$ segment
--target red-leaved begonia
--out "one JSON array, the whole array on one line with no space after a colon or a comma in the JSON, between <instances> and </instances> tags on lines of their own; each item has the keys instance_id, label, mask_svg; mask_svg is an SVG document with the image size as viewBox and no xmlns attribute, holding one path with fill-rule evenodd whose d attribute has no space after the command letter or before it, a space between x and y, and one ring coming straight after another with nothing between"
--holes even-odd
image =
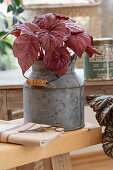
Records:
<instances>
[{"instance_id":1,"label":"red-leaved begonia","mask_svg":"<svg viewBox=\"0 0 113 170\"><path fill-rule=\"evenodd\" d=\"M61 21L57 19L56 19L54 15L50 13L51 14L47 14L40 16L42 17L36 17L33 22L34 23L41 28L38 34L39 42L40 42L42 47L46 52L47 53L50 55L52 55L52 53L55 48L63 43L63 38L67 30L66 29L65 24Z\"/></svg>"},{"instance_id":2,"label":"red-leaved begonia","mask_svg":"<svg viewBox=\"0 0 113 170\"><path fill-rule=\"evenodd\" d=\"M96 51L96 48L94 48L93 38L94 37L90 36L91 42L90 48L89 45L85 51L91 58L93 54L94 53L98 55L102 55L100 53Z\"/></svg>"},{"instance_id":3,"label":"red-leaved begonia","mask_svg":"<svg viewBox=\"0 0 113 170\"><path fill-rule=\"evenodd\" d=\"M63 46L60 46L54 50L51 58L49 57L47 56L49 55L45 55L43 59L44 63L47 67L48 69L55 72L55 74L62 75L66 73L69 65L70 57L71 59L69 51Z\"/></svg>"},{"instance_id":4,"label":"red-leaved begonia","mask_svg":"<svg viewBox=\"0 0 113 170\"><path fill-rule=\"evenodd\" d=\"M17 38L15 39L13 47L13 52L14 56L18 58L18 60L19 64L22 69L23 74L30 68L33 63L34 65L34 63L37 59L38 54L39 50L39 42L37 38L33 36L26 34L22 34L24 35L21 35Z\"/></svg>"},{"instance_id":5,"label":"red-leaved begonia","mask_svg":"<svg viewBox=\"0 0 113 170\"><path fill-rule=\"evenodd\" d=\"M15 25L15 30L14 30L7 34L4 38L6 38L9 34L13 34L17 37L14 42L13 49L14 56L17 57L19 63L22 69L23 75L28 68L38 59L43 61L47 68L52 71L56 73L54 74L62 75L66 73L71 59L70 54L67 48L67 47L73 50L80 59L82 55L85 51L90 57L94 53L100 55L95 49L93 44L93 40L91 36L90 36L85 32L83 28L76 24L73 20L68 17L64 16L60 14L50 13L45 14L40 16L36 16L33 21L34 22Z\"/></svg>"},{"instance_id":6,"label":"red-leaved begonia","mask_svg":"<svg viewBox=\"0 0 113 170\"><path fill-rule=\"evenodd\" d=\"M33 22L34 23L38 25L41 29L48 27L48 23L49 24L55 20L56 20L55 15L52 13L48 13L40 16L35 16Z\"/></svg>"},{"instance_id":7,"label":"red-leaved begonia","mask_svg":"<svg viewBox=\"0 0 113 170\"><path fill-rule=\"evenodd\" d=\"M40 30L40 26L39 28L36 24L32 23L25 23L23 24L15 25L15 29L21 30L24 34L27 34L35 36L37 35L36 32L38 32Z\"/></svg>"},{"instance_id":8,"label":"red-leaved begonia","mask_svg":"<svg viewBox=\"0 0 113 170\"><path fill-rule=\"evenodd\" d=\"M67 41L65 41L66 46L73 50L78 57L81 58L83 53L86 51L86 52L88 51L91 57L92 53L90 52L96 53L97 55L97 53L94 49L91 42L92 41L90 36L85 32L79 32L81 33L77 33L75 34L70 36ZM99 52L98 54L100 54Z\"/></svg>"},{"instance_id":9,"label":"red-leaved begonia","mask_svg":"<svg viewBox=\"0 0 113 170\"><path fill-rule=\"evenodd\" d=\"M38 35L39 37L39 42L40 42L42 47L46 52L47 53L50 55L51 55L54 49L58 46L62 44L63 44L63 38L66 31L66 29L64 23L60 22L62 21L57 21L55 20L54 24L52 23L49 24L48 22L48 28L44 29L41 29Z\"/></svg>"},{"instance_id":10,"label":"red-leaved begonia","mask_svg":"<svg viewBox=\"0 0 113 170\"><path fill-rule=\"evenodd\" d=\"M6 35L4 38L5 39L8 35L12 34L10 35L15 35L16 37L20 36L21 32L21 30L17 29L15 30L13 30L7 34Z\"/></svg>"},{"instance_id":11,"label":"red-leaved begonia","mask_svg":"<svg viewBox=\"0 0 113 170\"><path fill-rule=\"evenodd\" d=\"M53 13L53 15L54 15L56 19L63 20L69 20L69 17L65 16L61 14L57 14ZM72 19L72 21L73 21L73 20Z\"/></svg>"}]
</instances>

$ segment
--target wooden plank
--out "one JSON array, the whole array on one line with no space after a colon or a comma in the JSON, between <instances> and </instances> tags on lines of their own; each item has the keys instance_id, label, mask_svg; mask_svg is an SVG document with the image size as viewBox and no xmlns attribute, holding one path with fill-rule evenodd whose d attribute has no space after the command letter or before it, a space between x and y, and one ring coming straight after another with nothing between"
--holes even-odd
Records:
<instances>
[{"instance_id":1,"label":"wooden plank","mask_svg":"<svg viewBox=\"0 0 113 170\"><path fill-rule=\"evenodd\" d=\"M86 81L84 82L84 86L101 86L105 85L106 86L113 85L113 80L105 80L103 81Z\"/></svg>"},{"instance_id":2,"label":"wooden plank","mask_svg":"<svg viewBox=\"0 0 113 170\"><path fill-rule=\"evenodd\" d=\"M8 170L52 170L52 168L51 159L49 158L47 159L41 160L36 162L21 166L15 168L7 169Z\"/></svg>"},{"instance_id":3,"label":"wooden plank","mask_svg":"<svg viewBox=\"0 0 113 170\"><path fill-rule=\"evenodd\" d=\"M100 94L113 95L113 85L108 86L102 85L104 86L97 85L99 86L91 86L93 87L89 86L85 87L84 96L84 101L85 105L87 105L86 98L86 96L93 94Z\"/></svg>"},{"instance_id":4,"label":"wooden plank","mask_svg":"<svg viewBox=\"0 0 113 170\"><path fill-rule=\"evenodd\" d=\"M65 132L62 136L57 138L49 143L47 146L43 147L33 146L35 147L30 146L26 146L9 144L1 143L0 146L0 164L1 168L6 168L6 169L15 167L19 166L33 162L43 159L66 153L69 152L86 147L97 144L101 143L101 137L102 133L101 131L101 127L97 126L99 127L94 126L91 124L86 124L85 128L73 131L67 132Z\"/></svg>"},{"instance_id":5,"label":"wooden plank","mask_svg":"<svg viewBox=\"0 0 113 170\"><path fill-rule=\"evenodd\" d=\"M10 90L7 90L7 109L10 110L19 109L17 108L22 109L23 107L23 90L21 89L14 89Z\"/></svg>"},{"instance_id":6,"label":"wooden plank","mask_svg":"<svg viewBox=\"0 0 113 170\"><path fill-rule=\"evenodd\" d=\"M72 168L70 160L70 154L68 153L66 153L64 154L52 157L51 159L53 170L72 170Z\"/></svg>"},{"instance_id":7,"label":"wooden plank","mask_svg":"<svg viewBox=\"0 0 113 170\"><path fill-rule=\"evenodd\" d=\"M31 163L29 164L17 167L16 166L16 170L34 170L34 163Z\"/></svg>"},{"instance_id":8,"label":"wooden plank","mask_svg":"<svg viewBox=\"0 0 113 170\"><path fill-rule=\"evenodd\" d=\"M4 120L8 120L7 109L6 96L6 90L0 90L0 119Z\"/></svg>"},{"instance_id":9,"label":"wooden plank","mask_svg":"<svg viewBox=\"0 0 113 170\"><path fill-rule=\"evenodd\" d=\"M17 85L19 84L13 85L7 85L3 84L5 85L0 86L0 90L4 90L17 89L23 89L23 85Z\"/></svg>"},{"instance_id":10,"label":"wooden plank","mask_svg":"<svg viewBox=\"0 0 113 170\"><path fill-rule=\"evenodd\" d=\"M113 92L113 85L111 86L106 86L102 85L104 86L91 86L93 87L89 86L85 87L85 94L89 95L90 94L109 94L110 95L111 94L112 96Z\"/></svg>"},{"instance_id":11,"label":"wooden plank","mask_svg":"<svg viewBox=\"0 0 113 170\"><path fill-rule=\"evenodd\" d=\"M22 110L17 110L19 111L12 112L12 121L14 119L18 119L23 118L24 111Z\"/></svg>"},{"instance_id":12,"label":"wooden plank","mask_svg":"<svg viewBox=\"0 0 113 170\"><path fill-rule=\"evenodd\" d=\"M16 166L16 170L44 170L43 161L42 160L34 163L32 163L25 165L17 167Z\"/></svg>"},{"instance_id":13,"label":"wooden plank","mask_svg":"<svg viewBox=\"0 0 113 170\"><path fill-rule=\"evenodd\" d=\"M32 169L32 170L46 170L46 168L44 168L43 160L41 160L34 163L34 169ZM27 170L27 169L26 169ZM30 169L31 170L31 169ZM51 170L51 169L50 170Z\"/></svg>"},{"instance_id":14,"label":"wooden plank","mask_svg":"<svg viewBox=\"0 0 113 170\"><path fill-rule=\"evenodd\" d=\"M23 109L19 110L13 112L12 110L8 110L7 113L8 111L8 120L11 120L23 118L23 113L24 115L23 111L24 113Z\"/></svg>"},{"instance_id":15,"label":"wooden plank","mask_svg":"<svg viewBox=\"0 0 113 170\"><path fill-rule=\"evenodd\" d=\"M94 168L92 169L94 170L109 170L107 169L112 170L113 168L113 160L111 158L107 157L103 151L98 151L96 152L90 152L82 154L73 155L70 157L71 159L72 170L86 170ZM50 167L48 163L47 161L47 165L49 166L46 166L47 169L45 170L50 170L52 169L48 167ZM16 168L11 168L13 169L6 169L9 170L16 170ZM0 170L4 170L2 169L0 169ZM50 162L50 157L49 160Z\"/></svg>"},{"instance_id":16,"label":"wooden plank","mask_svg":"<svg viewBox=\"0 0 113 170\"><path fill-rule=\"evenodd\" d=\"M48 158L43 160L44 170L53 170L51 160L52 159Z\"/></svg>"},{"instance_id":17,"label":"wooden plank","mask_svg":"<svg viewBox=\"0 0 113 170\"><path fill-rule=\"evenodd\" d=\"M22 88L22 86L26 79L24 78L20 70L11 70L9 71L0 71L0 79L3 81L0 81L0 89L5 89L18 88ZM30 74L29 72L28 75Z\"/></svg>"}]
</instances>

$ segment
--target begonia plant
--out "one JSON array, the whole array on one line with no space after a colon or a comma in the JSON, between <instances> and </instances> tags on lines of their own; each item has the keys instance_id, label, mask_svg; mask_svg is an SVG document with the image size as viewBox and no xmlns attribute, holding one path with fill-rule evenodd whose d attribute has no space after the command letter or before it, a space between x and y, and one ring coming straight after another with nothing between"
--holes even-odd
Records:
<instances>
[{"instance_id":1,"label":"begonia plant","mask_svg":"<svg viewBox=\"0 0 113 170\"><path fill-rule=\"evenodd\" d=\"M67 71L71 59L70 55L69 48L74 51L75 54L80 58L81 58L83 53L85 52L91 57L93 53L99 54L95 49L93 45L93 38L86 33L83 29L72 20L62 15L52 13L48 13L43 15L34 17L34 18L33 22L16 25L15 26L15 30L13 30L4 37L5 38L10 34L14 35L17 37L14 42L13 47L13 53L15 57L17 57L20 66L22 70L23 74L38 60L43 60L43 62L49 70L53 71L57 75L64 75Z\"/></svg>"}]
</instances>

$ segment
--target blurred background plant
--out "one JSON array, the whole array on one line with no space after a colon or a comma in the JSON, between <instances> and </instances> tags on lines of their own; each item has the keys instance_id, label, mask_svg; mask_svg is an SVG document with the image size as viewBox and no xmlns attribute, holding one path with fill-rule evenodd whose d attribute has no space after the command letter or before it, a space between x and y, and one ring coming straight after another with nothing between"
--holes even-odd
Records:
<instances>
[{"instance_id":1,"label":"blurred background plant","mask_svg":"<svg viewBox=\"0 0 113 170\"><path fill-rule=\"evenodd\" d=\"M18 67L18 66L16 58L15 59L12 52L12 48L13 38L7 38L4 40L3 38L9 31L13 29L14 25L20 23L22 23L26 20L20 15L24 10L24 8L21 1L19 0L10 0L12 1L6 0L0 0L0 32L0 70L13 69L19 68Z\"/></svg>"}]
</instances>

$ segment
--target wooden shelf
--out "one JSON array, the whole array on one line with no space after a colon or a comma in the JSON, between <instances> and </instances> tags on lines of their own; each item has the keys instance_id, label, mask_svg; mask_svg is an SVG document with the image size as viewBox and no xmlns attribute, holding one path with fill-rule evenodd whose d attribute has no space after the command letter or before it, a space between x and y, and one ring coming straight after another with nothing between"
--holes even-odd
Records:
<instances>
[{"instance_id":1,"label":"wooden shelf","mask_svg":"<svg viewBox=\"0 0 113 170\"><path fill-rule=\"evenodd\" d=\"M104 80L102 81L85 81L84 84L85 87L90 86L108 86L112 85L113 87L113 80Z\"/></svg>"}]
</instances>

